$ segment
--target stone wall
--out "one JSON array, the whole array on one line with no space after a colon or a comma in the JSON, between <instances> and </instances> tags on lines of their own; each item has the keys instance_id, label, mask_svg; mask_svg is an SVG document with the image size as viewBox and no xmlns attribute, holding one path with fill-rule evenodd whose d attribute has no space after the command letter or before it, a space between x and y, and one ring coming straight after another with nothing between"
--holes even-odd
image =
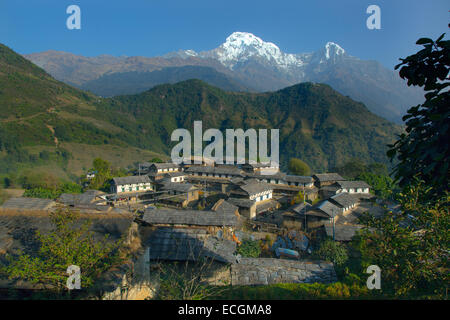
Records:
<instances>
[{"instance_id":1,"label":"stone wall","mask_svg":"<svg viewBox=\"0 0 450 320\"><path fill-rule=\"evenodd\" d=\"M265 258L242 258L240 262L231 266L231 279L232 285L264 285L280 283L312 283L316 282L325 283L337 282L336 274L332 263L320 261L320 262L289 260L285 259Z\"/></svg>"}]
</instances>

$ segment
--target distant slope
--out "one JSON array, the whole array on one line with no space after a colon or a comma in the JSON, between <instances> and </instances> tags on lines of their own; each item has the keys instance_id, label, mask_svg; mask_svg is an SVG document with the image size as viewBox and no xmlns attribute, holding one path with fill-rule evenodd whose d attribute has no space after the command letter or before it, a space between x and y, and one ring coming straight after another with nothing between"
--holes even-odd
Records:
<instances>
[{"instance_id":1,"label":"distant slope","mask_svg":"<svg viewBox=\"0 0 450 320\"><path fill-rule=\"evenodd\" d=\"M122 126L122 118L112 118L118 111L124 115L133 115L139 127L155 136L154 143L159 140L169 153L173 144L170 140L170 135L173 130L180 127L192 130L193 120L203 120L204 131L208 128L218 128L223 130L227 128L280 128L280 157L284 165L290 157L296 156L303 159L316 170L323 170L340 164L354 157L370 162L387 162L386 153L386 144L394 142L394 134L401 132L399 127L369 112L365 106L339 94L327 85L304 83L275 92L258 94L225 92L198 80L190 80L172 85L161 85L141 94L128 96L123 96L103 100L103 110L115 110L108 119L117 126Z\"/></svg>"},{"instance_id":2,"label":"distant slope","mask_svg":"<svg viewBox=\"0 0 450 320\"><path fill-rule=\"evenodd\" d=\"M52 78L48 74L5 46L0 46L0 173L15 172L24 167L46 166L54 169L61 168L69 175L82 172L90 162L89 157L99 156L117 161L116 165L127 165L137 161L148 160L151 154L168 155L176 142L169 141L172 131L177 128L192 129L193 121L202 119L204 128L245 128L280 128L280 157L284 166L291 156L302 158L315 170L324 170L341 164L354 157L370 162L374 161L387 163L386 144L392 143L401 128L369 112L365 106L340 94L327 85L307 83L298 84L275 92L259 93L245 93L227 92L199 80L189 80L173 84L159 85L143 93L104 99L71 87Z\"/></svg>"},{"instance_id":3,"label":"distant slope","mask_svg":"<svg viewBox=\"0 0 450 320\"><path fill-rule=\"evenodd\" d=\"M233 80L231 77L217 71L213 68L209 67L195 66L185 66L181 67L167 67L162 69L149 72L138 72L136 71L130 72L106 74L97 79L83 83L80 87L85 90L88 90L100 96L109 97L117 95L132 94L140 93L162 83L174 83L191 79L198 79L206 82L211 85L218 87L226 91L252 91L252 89L244 85L237 80Z\"/></svg>"}]
</instances>

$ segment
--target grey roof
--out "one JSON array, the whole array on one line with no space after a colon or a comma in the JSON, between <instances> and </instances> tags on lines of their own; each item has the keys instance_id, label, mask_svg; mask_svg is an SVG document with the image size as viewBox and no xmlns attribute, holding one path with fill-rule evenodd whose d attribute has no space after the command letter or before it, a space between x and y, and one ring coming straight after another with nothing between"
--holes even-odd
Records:
<instances>
[{"instance_id":1,"label":"grey roof","mask_svg":"<svg viewBox=\"0 0 450 320\"><path fill-rule=\"evenodd\" d=\"M312 183L313 182L313 178L310 176L304 176L290 175L286 175L285 178L286 181L291 182L296 182L304 184Z\"/></svg>"},{"instance_id":2,"label":"grey roof","mask_svg":"<svg viewBox=\"0 0 450 320\"><path fill-rule=\"evenodd\" d=\"M325 173L321 174L316 174L312 176L321 182L338 181L342 181L346 180L337 173Z\"/></svg>"},{"instance_id":3,"label":"grey roof","mask_svg":"<svg viewBox=\"0 0 450 320\"><path fill-rule=\"evenodd\" d=\"M2 206L0 206L1 209L22 210L48 210L52 208L55 204L54 200L48 199L35 198L19 197L11 198L5 201Z\"/></svg>"},{"instance_id":4,"label":"grey roof","mask_svg":"<svg viewBox=\"0 0 450 320\"><path fill-rule=\"evenodd\" d=\"M185 172L175 171L177 172L168 172L164 173L164 176L173 177L187 176Z\"/></svg>"},{"instance_id":5,"label":"grey roof","mask_svg":"<svg viewBox=\"0 0 450 320\"><path fill-rule=\"evenodd\" d=\"M235 213L238 208L238 207L231 203L223 199L221 199L217 201L212 208L213 211L220 213Z\"/></svg>"},{"instance_id":6,"label":"grey roof","mask_svg":"<svg viewBox=\"0 0 450 320\"><path fill-rule=\"evenodd\" d=\"M103 192L96 190L89 190L81 194L75 194L63 193L58 199L58 201L64 204L72 206L79 205L86 205L90 204L95 201L96 197L97 197L104 194Z\"/></svg>"},{"instance_id":7,"label":"grey roof","mask_svg":"<svg viewBox=\"0 0 450 320\"><path fill-rule=\"evenodd\" d=\"M261 203L258 203L256 207L256 212L257 214L265 212L272 209L276 209L279 207L279 203L277 201L270 199L272 200L265 201Z\"/></svg>"},{"instance_id":8,"label":"grey roof","mask_svg":"<svg viewBox=\"0 0 450 320\"><path fill-rule=\"evenodd\" d=\"M177 225L186 225L209 226L234 226L237 222L237 217L233 214L226 212L205 211L191 210L163 209L146 209L142 220L146 223L156 225L160 224Z\"/></svg>"},{"instance_id":9,"label":"grey roof","mask_svg":"<svg viewBox=\"0 0 450 320\"><path fill-rule=\"evenodd\" d=\"M319 205L315 208L325 213L330 217L333 217L343 211L340 208L334 204L329 201L325 200Z\"/></svg>"},{"instance_id":10,"label":"grey roof","mask_svg":"<svg viewBox=\"0 0 450 320\"><path fill-rule=\"evenodd\" d=\"M348 189L349 188L370 188L370 186L364 181L338 181L337 184L342 188Z\"/></svg>"},{"instance_id":11,"label":"grey roof","mask_svg":"<svg viewBox=\"0 0 450 320\"><path fill-rule=\"evenodd\" d=\"M150 178L146 175L142 175L140 176L133 176L119 177L115 177L113 178L114 184L118 185L133 184L145 183L149 183L151 182Z\"/></svg>"},{"instance_id":12,"label":"grey roof","mask_svg":"<svg viewBox=\"0 0 450 320\"><path fill-rule=\"evenodd\" d=\"M230 203L239 207L245 208L249 208L253 206L256 202L253 200L251 200L243 198L229 198L226 200Z\"/></svg>"},{"instance_id":13,"label":"grey roof","mask_svg":"<svg viewBox=\"0 0 450 320\"><path fill-rule=\"evenodd\" d=\"M290 208L290 210L298 214L303 214L305 211L305 206L307 210L311 207L311 206L312 205L306 202L304 204L303 202L298 204L297 204Z\"/></svg>"},{"instance_id":14,"label":"grey roof","mask_svg":"<svg viewBox=\"0 0 450 320\"><path fill-rule=\"evenodd\" d=\"M169 182L165 181L161 189L164 190L168 191L187 192L197 190L197 188L193 185L189 183L181 183Z\"/></svg>"},{"instance_id":15,"label":"grey roof","mask_svg":"<svg viewBox=\"0 0 450 320\"><path fill-rule=\"evenodd\" d=\"M267 179L268 181L273 180L283 180L287 182L292 182L304 184L308 184L313 182L313 178L310 176L306 176L288 175L282 172L277 172L276 174L264 175L265 174L255 173L247 173L246 176L250 178L254 178L259 180L263 180Z\"/></svg>"},{"instance_id":16,"label":"grey roof","mask_svg":"<svg viewBox=\"0 0 450 320\"><path fill-rule=\"evenodd\" d=\"M356 233L358 230L362 229L362 226L354 225L335 224L335 240L338 241L350 241ZM333 225L330 223L324 224L324 225L327 236L333 237Z\"/></svg>"},{"instance_id":17,"label":"grey roof","mask_svg":"<svg viewBox=\"0 0 450 320\"><path fill-rule=\"evenodd\" d=\"M229 240L219 239L213 236L207 234L206 229L180 228L175 228L166 227L162 228L158 228L150 237L146 242L150 249L150 259L167 260L189 260L194 261L202 257L208 257L218 261L230 263L235 261L234 253L236 249L236 243Z\"/></svg>"},{"instance_id":18,"label":"grey roof","mask_svg":"<svg viewBox=\"0 0 450 320\"><path fill-rule=\"evenodd\" d=\"M356 204L357 202L358 204L358 199L350 194L346 192L342 192L335 195L330 198L329 201L333 202L338 205L344 208L346 208Z\"/></svg>"},{"instance_id":19,"label":"grey roof","mask_svg":"<svg viewBox=\"0 0 450 320\"><path fill-rule=\"evenodd\" d=\"M231 175L240 176L244 173L243 172L242 170L236 167L232 166L222 166L218 167L206 166L194 166L187 168L185 171L189 173L199 173L220 174L224 174Z\"/></svg>"},{"instance_id":20,"label":"grey roof","mask_svg":"<svg viewBox=\"0 0 450 320\"><path fill-rule=\"evenodd\" d=\"M179 168L179 165L174 163L152 163L151 166L155 166L158 169L162 169L175 168Z\"/></svg>"},{"instance_id":21,"label":"grey roof","mask_svg":"<svg viewBox=\"0 0 450 320\"><path fill-rule=\"evenodd\" d=\"M243 190L250 196L258 194L268 191L272 191L273 187L268 184L264 182L251 181L239 187Z\"/></svg>"}]
</instances>

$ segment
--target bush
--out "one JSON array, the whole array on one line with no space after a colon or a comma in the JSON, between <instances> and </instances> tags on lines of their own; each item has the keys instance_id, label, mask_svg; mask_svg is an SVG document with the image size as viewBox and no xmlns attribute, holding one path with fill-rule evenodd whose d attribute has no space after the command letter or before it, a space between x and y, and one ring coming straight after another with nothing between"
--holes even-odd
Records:
<instances>
[{"instance_id":1,"label":"bush","mask_svg":"<svg viewBox=\"0 0 450 320\"><path fill-rule=\"evenodd\" d=\"M239 245L237 249L237 253L241 255L243 257L251 257L255 258L260 256L261 252L261 248L258 241L246 239L247 240L243 240L241 244Z\"/></svg>"},{"instance_id":2,"label":"bush","mask_svg":"<svg viewBox=\"0 0 450 320\"><path fill-rule=\"evenodd\" d=\"M322 242L319 249L315 253L316 258L322 259L324 260L333 262L337 266L341 266L347 262L349 257L347 250L343 244L334 241L330 239L326 239L326 240Z\"/></svg>"}]
</instances>

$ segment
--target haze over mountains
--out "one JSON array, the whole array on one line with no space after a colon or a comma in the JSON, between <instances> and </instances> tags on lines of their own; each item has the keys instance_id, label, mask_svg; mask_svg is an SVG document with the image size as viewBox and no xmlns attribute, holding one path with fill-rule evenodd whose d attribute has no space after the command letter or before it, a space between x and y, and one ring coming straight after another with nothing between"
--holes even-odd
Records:
<instances>
[{"instance_id":1,"label":"haze over mountains","mask_svg":"<svg viewBox=\"0 0 450 320\"><path fill-rule=\"evenodd\" d=\"M292 54L282 52L275 44L264 41L251 33L241 32L233 32L220 47L199 53L192 50L181 50L169 53L161 57L116 57L105 55L94 57L85 57L63 52L50 51L25 55L25 57L44 69L57 79L67 83L103 96L110 96L142 92L158 84L165 83L174 83L194 78L202 80L228 91L238 91L261 92L278 90L302 82L314 82L328 84L344 95L350 96L353 100L362 102L374 113L392 121L401 122L401 118L409 107L416 105L424 100L423 94L419 89L407 87L406 82L401 79L396 72L389 70L376 61L368 61L359 59L350 55L336 43L330 42L316 52Z\"/></svg>"},{"instance_id":2,"label":"haze over mountains","mask_svg":"<svg viewBox=\"0 0 450 320\"><path fill-rule=\"evenodd\" d=\"M227 92L199 80L189 80L173 84L159 85L140 94L102 98L75 88L54 79L43 70L5 46L0 44L0 173L14 172L27 167L46 166L52 169L59 168L69 174L82 174L96 157L108 158L116 156L114 165L123 165L123 159L128 159L128 165L134 162L152 159L149 152L168 156L175 143L170 140L171 133L178 128L192 129L194 120L203 120L203 130L210 128L251 128L280 129L280 162L285 166L290 157L298 157L304 160L316 171L328 170L353 158L358 158L368 163L375 162L389 163L386 155L387 145L395 140L395 135L401 131L400 127L372 113L362 104L340 94L326 84L302 83L273 92L259 93Z\"/></svg>"}]
</instances>

